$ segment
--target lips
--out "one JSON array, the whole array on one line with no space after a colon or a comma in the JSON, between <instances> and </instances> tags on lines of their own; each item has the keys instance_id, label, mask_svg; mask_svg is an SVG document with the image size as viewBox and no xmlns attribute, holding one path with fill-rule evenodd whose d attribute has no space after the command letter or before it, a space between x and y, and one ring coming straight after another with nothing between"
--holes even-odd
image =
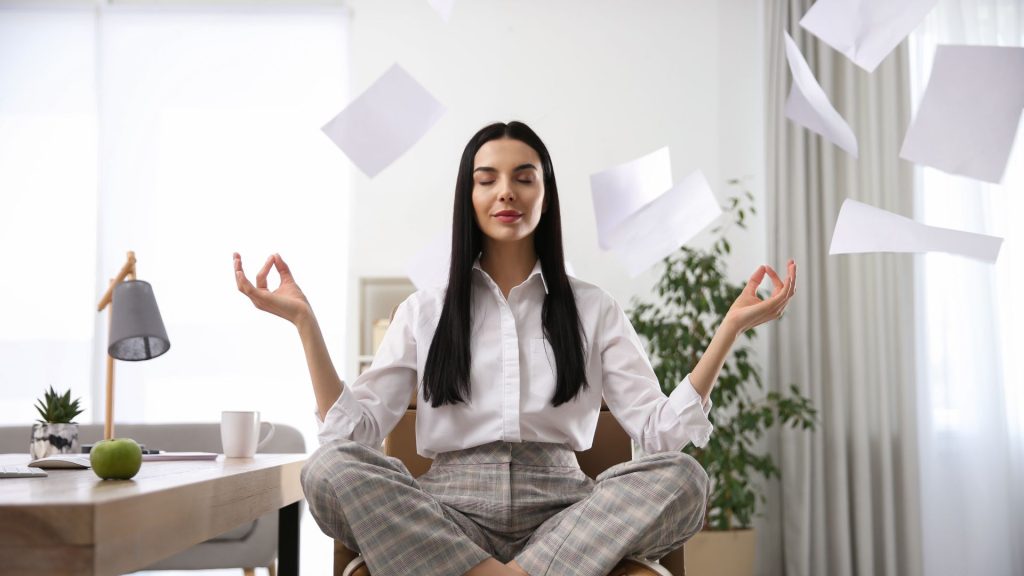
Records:
<instances>
[{"instance_id":1,"label":"lips","mask_svg":"<svg viewBox=\"0 0 1024 576\"><path fill-rule=\"evenodd\" d=\"M503 223L512 223L517 221L522 217L522 213L512 210L503 210L494 214L494 217L499 221Z\"/></svg>"}]
</instances>

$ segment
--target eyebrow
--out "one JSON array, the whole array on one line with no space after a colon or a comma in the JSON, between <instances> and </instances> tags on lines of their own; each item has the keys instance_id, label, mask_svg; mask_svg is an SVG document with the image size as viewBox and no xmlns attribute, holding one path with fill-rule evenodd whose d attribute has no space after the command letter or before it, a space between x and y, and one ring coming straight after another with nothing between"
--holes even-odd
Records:
<instances>
[{"instance_id":1,"label":"eyebrow","mask_svg":"<svg viewBox=\"0 0 1024 576\"><path fill-rule=\"evenodd\" d=\"M515 172L531 169L534 170L539 170L536 166L530 163L526 163L518 166L512 171ZM491 173L496 173L499 171L493 167L483 166L474 169L474 173L481 171Z\"/></svg>"}]
</instances>

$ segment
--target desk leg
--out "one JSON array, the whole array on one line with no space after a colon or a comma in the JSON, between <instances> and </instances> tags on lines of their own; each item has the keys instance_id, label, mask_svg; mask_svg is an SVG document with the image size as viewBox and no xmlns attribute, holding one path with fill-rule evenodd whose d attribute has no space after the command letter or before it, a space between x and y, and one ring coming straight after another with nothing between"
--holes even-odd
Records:
<instances>
[{"instance_id":1,"label":"desk leg","mask_svg":"<svg viewBox=\"0 0 1024 576\"><path fill-rule=\"evenodd\" d=\"M299 501L279 509L278 561L278 576L299 576Z\"/></svg>"}]
</instances>

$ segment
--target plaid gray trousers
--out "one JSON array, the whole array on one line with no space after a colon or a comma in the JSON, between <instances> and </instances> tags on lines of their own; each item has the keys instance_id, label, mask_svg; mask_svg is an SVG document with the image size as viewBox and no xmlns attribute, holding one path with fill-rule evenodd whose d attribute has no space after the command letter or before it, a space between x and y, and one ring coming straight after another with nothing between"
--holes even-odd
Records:
<instances>
[{"instance_id":1,"label":"plaid gray trousers","mask_svg":"<svg viewBox=\"0 0 1024 576\"><path fill-rule=\"evenodd\" d=\"M320 446L302 470L302 485L312 514L323 532L362 554L373 576L437 575L459 576L491 556L504 563L514 558L531 576L552 575L606 576L624 556L656 560L681 545L701 528L708 489L708 475L693 458L680 452L657 453L614 466L592 480L580 470L574 452L563 444L494 442L469 449L439 454L428 472L415 480L401 461L353 441L342 440Z\"/></svg>"}]
</instances>

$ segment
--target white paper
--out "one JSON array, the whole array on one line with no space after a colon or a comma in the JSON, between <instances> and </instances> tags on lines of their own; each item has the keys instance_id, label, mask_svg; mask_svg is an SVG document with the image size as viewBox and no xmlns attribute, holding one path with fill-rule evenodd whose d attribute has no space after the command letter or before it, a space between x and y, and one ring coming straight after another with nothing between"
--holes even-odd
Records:
<instances>
[{"instance_id":1,"label":"white paper","mask_svg":"<svg viewBox=\"0 0 1024 576\"><path fill-rule=\"evenodd\" d=\"M830 254L841 254L883 252L943 252L960 255L990 263L995 263L1003 240L997 237L924 225L913 220L848 198L841 207L830 247Z\"/></svg>"},{"instance_id":2,"label":"white paper","mask_svg":"<svg viewBox=\"0 0 1024 576\"><path fill-rule=\"evenodd\" d=\"M434 235L432 239L421 247L405 266L405 272L417 289L421 290L430 288L443 287L447 285L450 262L452 230L448 228Z\"/></svg>"},{"instance_id":3,"label":"white paper","mask_svg":"<svg viewBox=\"0 0 1024 576\"><path fill-rule=\"evenodd\" d=\"M1002 180L1011 153L1024 105L1024 48L1012 47L939 45L936 50L931 75L916 116L907 132L900 154L901 158L948 172L994 183Z\"/></svg>"},{"instance_id":4,"label":"white paper","mask_svg":"<svg viewBox=\"0 0 1024 576\"><path fill-rule=\"evenodd\" d=\"M369 177L373 177L413 146L440 118L445 113L445 107L396 63L372 85L322 128L325 134Z\"/></svg>"},{"instance_id":5,"label":"white paper","mask_svg":"<svg viewBox=\"0 0 1024 576\"><path fill-rule=\"evenodd\" d=\"M591 175L591 183L592 197L598 231L599 246L606 250L614 247L609 240L610 233L628 217L664 193L672 187L671 163L668 148L665 147L643 157Z\"/></svg>"},{"instance_id":6,"label":"white paper","mask_svg":"<svg viewBox=\"0 0 1024 576\"><path fill-rule=\"evenodd\" d=\"M677 250L718 218L722 210L704 175L698 170L626 219L611 232L609 239L632 278L637 276Z\"/></svg>"},{"instance_id":7,"label":"white paper","mask_svg":"<svg viewBox=\"0 0 1024 576\"><path fill-rule=\"evenodd\" d=\"M822 136L855 157L859 156L857 138L847 123L831 104L825 93L817 81L795 43L788 33L784 32L787 59L793 78L793 83L786 103L785 116L800 125Z\"/></svg>"},{"instance_id":8,"label":"white paper","mask_svg":"<svg viewBox=\"0 0 1024 576\"><path fill-rule=\"evenodd\" d=\"M438 14L445 23L448 23L452 11L456 0L427 0L431 6Z\"/></svg>"},{"instance_id":9,"label":"white paper","mask_svg":"<svg viewBox=\"0 0 1024 576\"><path fill-rule=\"evenodd\" d=\"M800 25L869 73L918 25L939 0L818 0L800 21Z\"/></svg>"}]
</instances>

